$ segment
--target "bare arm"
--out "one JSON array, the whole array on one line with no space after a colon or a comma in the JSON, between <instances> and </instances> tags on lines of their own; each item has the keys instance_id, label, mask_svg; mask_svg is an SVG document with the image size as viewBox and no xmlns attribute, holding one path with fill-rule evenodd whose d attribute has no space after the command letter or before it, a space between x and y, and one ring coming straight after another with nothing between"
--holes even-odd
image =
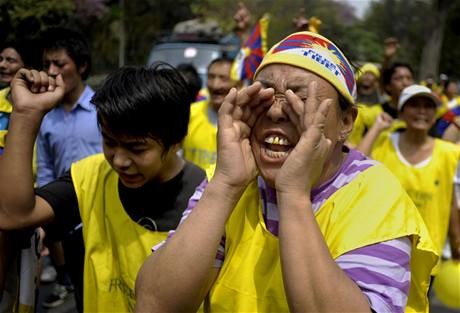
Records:
<instances>
[{"instance_id":1,"label":"bare arm","mask_svg":"<svg viewBox=\"0 0 460 313\"><path fill-rule=\"evenodd\" d=\"M231 90L219 111L218 120L219 125L218 134L218 155L216 169L214 176L209 183L200 200L187 218L178 228L172 237L155 253L144 264L138 276L136 284L136 312L172 312L176 311L191 312L196 311L211 287L217 275L217 270L213 266L219 244L225 229L225 224L232 211L247 185L256 176L256 167L249 142L250 130L258 114L264 109L263 102L272 100L273 94L273 89L262 90L259 82L249 87L237 92L235 88Z\"/></svg>"},{"instance_id":2,"label":"bare arm","mask_svg":"<svg viewBox=\"0 0 460 313\"><path fill-rule=\"evenodd\" d=\"M453 192L452 198L451 211L449 225L449 240L451 248L452 258L460 262L460 211L457 205L457 201L455 193L455 189Z\"/></svg>"},{"instance_id":3,"label":"bare arm","mask_svg":"<svg viewBox=\"0 0 460 313\"><path fill-rule=\"evenodd\" d=\"M12 82L12 92L14 104L14 109L11 118L8 135L8 143L5 148L3 157L0 161L0 229L16 229L40 225L53 219L54 215L53 211L49 204L41 198L35 196L33 186L32 159L34 142L44 115L61 99L64 92L64 84L60 75L55 79L42 72L20 69Z\"/></svg>"},{"instance_id":4,"label":"bare arm","mask_svg":"<svg viewBox=\"0 0 460 313\"><path fill-rule=\"evenodd\" d=\"M442 136L442 139L448 141L455 143L458 143L460 140L460 130L457 125L456 126L453 122L452 124L448 126L448 127L445 131Z\"/></svg>"},{"instance_id":5,"label":"bare arm","mask_svg":"<svg viewBox=\"0 0 460 313\"><path fill-rule=\"evenodd\" d=\"M382 90L384 90L383 81L383 74L391 65L400 47L398 39L394 37L389 37L384 40L383 52L384 56L380 72L381 72L381 84Z\"/></svg>"},{"instance_id":6,"label":"bare arm","mask_svg":"<svg viewBox=\"0 0 460 313\"><path fill-rule=\"evenodd\" d=\"M373 146L375 142L379 136L384 130L389 128L393 122L393 118L383 111L377 118L375 122L366 134L358 145L357 150L368 156L371 154Z\"/></svg>"},{"instance_id":7,"label":"bare arm","mask_svg":"<svg viewBox=\"0 0 460 313\"><path fill-rule=\"evenodd\" d=\"M219 243L224 233L225 223L239 196L235 195L234 200L230 197L222 197L226 192L216 179L210 181L201 199L185 222L181 224L172 237L156 252L145 262L139 273L136 283L136 312L175 312L179 311L190 312L196 311L213 284L218 272L213 266Z\"/></svg>"},{"instance_id":8,"label":"bare arm","mask_svg":"<svg viewBox=\"0 0 460 313\"><path fill-rule=\"evenodd\" d=\"M331 145L331 141L324 136L325 120L331 104L331 100L325 100L319 104L316 95L316 83L310 83L308 91L308 98L304 104L291 90L285 94L294 111L290 113L290 119L299 121L301 138L283 165L276 177L276 187L280 214L279 235L280 253L283 279L290 312L370 312L370 305L365 296L358 287L340 268L333 259L314 216L310 198L311 188L322 174L324 160L328 159L335 148Z\"/></svg>"},{"instance_id":9,"label":"bare arm","mask_svg":"<svg viewBox=\"0 0 460 313\"><path fill-rule=\"evenodd\" d=\"M343 312L370 312L370 305L365 296L358 287L340 268L333 259L314 216L309 197L305 194L278 193L278 199L280 206L280 222L279 235L284 284L289 305L291 312L335 312L339 310Z\"/></svg>"}]
</instances>

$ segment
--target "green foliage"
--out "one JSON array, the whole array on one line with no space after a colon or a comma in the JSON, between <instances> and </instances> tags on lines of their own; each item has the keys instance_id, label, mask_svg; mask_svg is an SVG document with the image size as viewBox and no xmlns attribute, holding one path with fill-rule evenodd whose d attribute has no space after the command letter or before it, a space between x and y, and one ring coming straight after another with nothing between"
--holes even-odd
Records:
<instances>
[{"instance_id":1,"label":"green foliage","mask_svg":"<svg viewBox=\"0 0 460 313\"><path fill-rule=\"evenodd\" d=\"M190 19L194 16L191 11L191 0L177 0L173 1L167 0L133 0L125 1L125 28L127 36L127 62L131 64L145 64L147 59L148 53L154 42L158 40L158 35L162 32L172 30L173 26L180 21Z\"/></svg>"},{"instance_id":2,"label":"green foliage","mask_svg":"<svg viewBox=\"0 0 460 313\"><path fill-rule=\"evenodd\" d=\"M27 35L31 36L35 35L41 31L48 25L61 23L60 22L69 18L75 10L75 3L71 0L17 0L13 1L3 0L0 3L0 11L4 13L0 15L0 25L2 26L3 30L1 35L5 36L8 35L13 36L17 34L22 35Z\"/></svg>"},{"instance_id":3,"label":"green foliage","mask_svg":"<svg viewBox=\"0 0 460 313\"><path fill-rule=\"evenodd\" d=\"M460 25L460 1L455 1L454 5L451 9L448 16L444 37L444 41L441 56L440 69L440 73L444 73L451 77L458 79L460 79L460 38L458 28L459 23Z\"/></svg>"},{"instance_id":4,"label":"green foliage","mask_svg":"<svg viewBox=\"0 0 460 313\"><path fill-rule=\"evenodd\" d=\"M388 0L384 0L379 2L373 2L362 24L366 31L375 35L379 43L381 52L384 39L390 37L397 37L400 43L400 47L397 57L398 61L409 63L417 70L420 59L422 46L428 31L425 21L425 17L429 14L430 4L425 2ZM380 56L377 61L381 62L384 55L380 52Z\"/></svg>"},{"instance_id":5,"label":"green foliage","mask_svg":"<svg viewBox=\"0 0 460 313\"><path fill-rule=\"evenodd\" d=\"M151 46L159 39L159 34L172 30L176 23L199 16L217 21L225 33L231 32L234 25L233 16L237 9L238 1L231 0L124 0L124 7L120 7L121 0L97 0L92 1L72 0L0 0L0 42L9 37L26 35L35 36L49 25L63 24L76 26L89 36L93 50L94 68L98 71L107 71L117 66L121 30L124 24L126 43L126 64L144 64ZM351 60L359 62L369 61L379 63L383 58L383 40L388 37L397 37L400 43L397 60L410 63L417 70L422 50L432 27L428 21L433 12L432 2L441 0L384 0L372 1L368 10L363 19L359 20L354 16L353 11L343 0L244 0L245 5L250 9L253 23L265 13L269 13L270 17L268 40L269 47L295 30L292 22L301 7L305 8L306 17L315 16L323 21L319 32L335 41ZM451 0L452 2L447 21L440 63L440 71L453 76L460 77L460 38L457 31L460 20L460 0ZM88 6L82 10L81 6L90 3L108 7L102 14L89 16L92 9Z\"/></svg>"}]
</instances>

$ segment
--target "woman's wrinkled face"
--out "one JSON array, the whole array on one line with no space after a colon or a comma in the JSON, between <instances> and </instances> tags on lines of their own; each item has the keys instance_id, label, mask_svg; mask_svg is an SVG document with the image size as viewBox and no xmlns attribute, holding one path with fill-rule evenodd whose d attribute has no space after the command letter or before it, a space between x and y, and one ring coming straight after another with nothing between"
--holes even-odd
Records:
<instances>
[{"instance_id":1,"label":"woman's wrinkled face","mask_svg":"<svg viewBox=\"0 0 460 313\"><path fill-rule=\"evenodd\" d=\"M259 116L252 130L251 137L251 144L253 153L261 175L269 185L274 186L275 178L277 173L299 140L301 133L298 125L287 116L286 109L290 105L287 101L285 94L288 89L292 90L304 103L308 97L308 84L314 81L317 83L317 101L321 102L330 98L332 102L326 120L324 135L329 138L334 146L338 143L344 128L343 119L338 100L338 92L330 83L312 72L293 66L282 64L271 64L262 69L256 79L266 88L273 88L275 92L274 101L269 108ZM353 121L351 119L351 128Z\"/></svg>"}]
</instances>

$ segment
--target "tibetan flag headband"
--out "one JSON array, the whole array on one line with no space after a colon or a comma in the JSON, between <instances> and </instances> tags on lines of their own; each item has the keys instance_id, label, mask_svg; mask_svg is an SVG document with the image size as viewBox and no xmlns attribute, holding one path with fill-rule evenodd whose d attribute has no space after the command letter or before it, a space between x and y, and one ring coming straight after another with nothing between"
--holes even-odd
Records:
<instances>
[{"instance_id":1,"label":"tibetan flag headband","mask_svg":"<svg viewBox=\"0 0 460 313\"><path fill-rule=\"evenodd\" d=\"M340 50L328 39L318 34L309 32L299 32L290 35L273 46L267 53L263 59L255 74L255 78L261 70L266 66L270 64L287 64L305 69L314 73L326 80L335 87L340 94L351 104L355 104L356 92L356 85L353 71L348 61Z\"/></svg>"}]
</instances>

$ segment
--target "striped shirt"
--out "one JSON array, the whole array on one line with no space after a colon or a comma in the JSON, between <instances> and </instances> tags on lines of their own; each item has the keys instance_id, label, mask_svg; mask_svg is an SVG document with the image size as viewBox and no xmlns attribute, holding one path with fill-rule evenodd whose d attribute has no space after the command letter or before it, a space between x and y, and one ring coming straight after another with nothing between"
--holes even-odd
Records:
<instances>
[{"instance_id":1,"label":"striped shirt","mask_svg":"<svg viewBox=\"0 0 460 313\"><path fill-rule=\"evenodd\" d=\"M404 237L363 247L347 252L335 259L338 265L358 286L367 297L371 308L376 312L404 312L407 300L410 284L410 266L411 243L408 237ZM312 190L311 198L313 210L317 212L329 197L336 191L347 184L362 172L378 162L369 159L355 150L350 150L341 167L333 177L320 186ZM271 188L259 177L258 182L262 203L263 216L268 230L274 235L278 236L279 217L275 190ZM187 218L201 197L209 181L205 180L198 187L189 201L188 207L184 212L181 223ZM221 267L225 258L225 235L221 241L216 257L215 267ZM171 231L167 237L171 237L175 231ZM160 244L153 249L159 249Z\"/></svg>"}]
</instances>

